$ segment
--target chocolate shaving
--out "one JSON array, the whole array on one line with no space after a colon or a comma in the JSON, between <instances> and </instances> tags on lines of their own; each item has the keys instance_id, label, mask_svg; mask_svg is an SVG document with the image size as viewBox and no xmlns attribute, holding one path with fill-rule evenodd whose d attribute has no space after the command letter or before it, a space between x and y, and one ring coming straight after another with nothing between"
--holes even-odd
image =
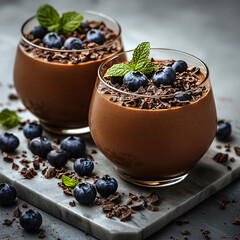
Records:
<instances>
[{"instance_id":1,"label":"chocolate shaving","mask_svg":"<svg viewBox=\"0 0 240 240\"><path fill-rule=\"evenodd\" d=\"M14 170L18 170L19 169L19 165L13 162L12 165L12 169Z\"/></svg>"},{"instance_id":2,"label":"chocolate shaving","mask_svg":"<svg viewBox=\"0 0 240 240\"><path fill-rule=\"evenodd\" d=\"M28 208L28 204L25 202L22 203L22 208Z\"/></svg>"},{"instance_id":3,"label":"chocolate shaving","mask_svg":"<svg viewBox=\"0 0 240 240\"><path fill-rule=\"evenodd\" d=\"M38 235L38 238L41 239L45 238L46 236L43 231L40 231Z\"/></svg>"},{"instance_id":4,"label":"chocolate shaving","mask_svg":"<svg viewBox=\"0 0 240 240\"><path fill-rule=\"evenodd\" d=\"M20 217L22 213L19 207L16 207L14 211L13 212L12 216L18 218Z\"/></svg>"},{"instance_id":5,"label":"chocolate shaving","mask_svg":"<svg viewBox=\"0 0 240 240\"><path fill-rule=\"evenodd\" d=\"M28 169L24 175L25 178L28 179L32 179L35 175L36 177L37 173L34 169L35 168L30 168L29 171Z\"/></svg>"},{"instance_id":6,"label":"chocolate shaving","mask_svg":"<svg viewBox=\"0 0 240 240\"><path fill-rule=\"evenodd\" d=\"M17 94L13 93L11 93L8 95L8 99L11 100L18 100L18 98Z\"/></svg>"},{"instance_id":7,"label":"chocolate shaving","mask_svg":"<svg viewBox=\"0 0 240 240\"><path fill-rule=\"evenodd\" d=\"M63 193L69 196L72 196L73 195L71 189L70 188L66 188L63 192L65 192Z\"/></svg>"},{"instance_id":8,"label":"chocolate shaving","mask_svg":"<svg viewBox=\"0 0 240 240\"><path fill-rule=\"evenodd\" d=\"M14 159L13 156L10 155L5 152L3 152L3 160L9 163L12 163Z\"/></svg>"},{"instance_id":9,"label":"chocolate shaving","mask_svg":"<svg viewBox=\"0 0 240 240\"><path fill-rule=\"evenodd\" d=\"M12 219L13 220L8 219L4 219L3 225L11 226L12 224L15 219L14 220Z\"/></svg>"},{"instance_id":10,"label":"chocolate shaving","mask_svg":"<svg viewBox=\"0 0 240 240\"><path fill-rule=\"evenodd\" d=\"M56 176L56 171L55 167L47 167L47 168L44 174L45 178L50 179Z\"/></svg>"},{"instance_id":11,"label":"chocolate shaving","mask_svg":"<svg viewBox=\"0 0 240 240\"><path fill-rule=\"evenodd\" d=\"M34 159L36 160L33 160L33 166L35 170L39 170L40 168L40 163L38 159Z\"/></svg>"},{"instance_id":12,"label":"chocolate shaving","mask_svg":"<svg viewBox=\"0 0 240 240\"><path fill-rule=\"evenodd\" d=\"M240 219L239 218L235 218L232 222L233 225L240 225Z\"/></svg>"},{"instance_id":13,"label":"chocolate shaving","mask_svg":"<svg viewBox=\"0 0 240 240\"><path fill-rule=\"evenodd\" d=\"M212 159L217 162L222 164L227 162L228 160L228 154L224 154L219 152L219 153L216 154Z\"/></svg>"},{"instance_id":14,"label":"chocolate shaving","mask_svg":"<svg viewBox=\"0 0 240 240\"><path fill-rule=\"evenodd\" d=\"M72 207L75 207L76 206L76 202L74 201L70 202L69 201L69 205Z\"/></svg>"},{"instance_id":15,"label":"chocolate shaving","mask_svg":"<svg viewBox=\"0 0 240 240\"><path fill-rule=\"evenodd\" d=\"M236 146L235 145L234 149L237 156L240 156L240 147Z\"/></svg>"}]
</instances>

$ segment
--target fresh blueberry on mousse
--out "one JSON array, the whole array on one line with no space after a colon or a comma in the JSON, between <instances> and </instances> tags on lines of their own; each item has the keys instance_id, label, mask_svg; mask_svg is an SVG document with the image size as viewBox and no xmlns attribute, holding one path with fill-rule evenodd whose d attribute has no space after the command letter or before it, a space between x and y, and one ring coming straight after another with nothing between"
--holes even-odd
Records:
<instances>
[{"instance_id":1,"label":"fresh blueberry on mousse","mask_svg":"<svg viewBox=\"0 0 240 240\"><path fill-rule=\"evenodd\" d=\"M94 166L93 160L92 162L90 159L86 158L79 158L75 160L74 165L74 169L77 174L81 176L87 176L91 174L93 170Z\"/></svg>"},{"instance_id":2,"label":"fresh blueberry on mousse","mask_svg":"<svg viewBox=\"0 0 240 240\"><path fill-rule=\"evenodd\" d=\"M118 187L118 184L116 180L112 177L105 176L105 177L98 179L96 183L96 188L98 192L101 196L106 197L110 196L110 195L115 193Z\"/></svg>"},{"instance_id":3,"label":"fresh blueberry on mousse","mask_svg":"<svg viewBox=\"0 0 240 240\"><path fill-rule=\"evenodd\" d=\"M191 93L190 92L186 93L183 94L182 91L179 91L175 92L175 94L179 94L175 96L175 98L181 101L187 101L191 100Z\"/></svg>"},{"instance_id":4,"label":"fresh blueberry on mousse","mask_svg":"<svg viewBox=\"0 0 240 240\"><path fill-rule=\"evenodd\" d=\"M230 137L232 129L231 126L232 125L228 122L223 120L219 120L217 123L216 139L217 138L219 140L226 140Z\"/></svg>"},{"instance_id":5,"label":"fresh blueberry on mousse","mask_svg":"<svg viewBox=\"0 0 240 240\"><path fill-rule=\"evenodd\" d=\"M85 151L86 147L85 141L82 138L74 136L70 136L62 140L61 145L60 143L60 148L64 150L68 153L70 159L71 158L77 158L82 156Z\"/></svg>"},{"instance_id":6,"label":"fresh blueberry on mousse","mask_svg":"<svg viewBox=\"0 0 240 240\"><path fill-rule=\"evenodd\" d=\"M127 87L129 90L134 92L138 90L140 86L144 87L147 86L148 82L148 80L147 78L142 72L138 71L130 71L124 75L123 80L123 85Z\"/></svg>"},{"instance_id":7,"label":"fresh blueberry on mousse","mask_svg":"<svg viewBox=\"0 0 240 240\"><path fill-rule=\"evenodd\" d=\"M106 40L104 35L100 30L96 29L92 29L88 31L86 37L87 40L91 42L94 42L100 45L104 43Z\"/></svg>"},{"instance_id":8,"label":"fresh blueberry on mousse","mask_svg":"<svg viewBox=\"0 0 240 240\"><path fill-rule=\"evenodd\" d=\"M90 26L84 21L82 22L81 23L81 27L85 28L90 29Z\"/></svg>"},{"instance_id":9,"label":"fresh blueberry on mousse","mask_svg":"<svg viewBox=\"0 0 240 240\"><path fill-rule=\"evenodd\" d=\"M0 186L0 205L9 205L13 203L14 203L15 199L16 199L17 193L16 189L10 184L5 183L1 183Z\"/></svg>"},{"instance_id":10,"label":"fresh blueberry on mousse","mask_svg":"<svg viewBox=\"0 0 240 240\"><path fill-rule=\"evenodd\" d=\"M185 61L181 60L174 62L172 66L172 67L176 72L181 73L187 70L187 63Z\"/></svg>"},{"instance_id":11,"label":"fresh blueberry on mousse","mask_svg":"<svg viewBox=\"0 0 240 240\"><path fill-rule=\"evenodd\" d=\"M44 44L51 48L61 48L63 44L63 40L58 34L54 32L49 32L51 33L48 33L44 36L43 41Z\"/></svg>"},{"instance_id":12,"label":"fresh blueberry on mousse","mask_svg":"<svg viewBox=\"0 0 240 240\"><path fill-rule=\"evenodd\" d=\"M51 144L47 138L45 137L38 137L33 139L32 139L29 145L29 148L34 155L37 155L41 157L42 158L46 158L48 153L52 150L52 148Z\"/></svg>"},{"instance_id":13,"label":"fresh blueberry on mousse","mask_svg":"<svg viewBox=\"0 0 240 240\"><path fill-rule=\"evenodd\" d=\"M154 74L152 78L153 83L156 87L160 87L161 84L166 85L171 85L176 79L176 71L171 67L164 67L164 68L157 70Z\"/></svg>"},{"instance_id":14,"label":"fresh blueberry on mousse","mask_svg":"<svg viewBox=\"0 0 240 240\"><path fill-rule=\"evenodd\" d=\"M77 50L82 49L82 42L79 38L73 37L71 37L67 39L64 43L64 48L68 50L76 49Z\"/></svg>"},{"instance_id":15,"label":"fresh blueberry on mousse","mask_svg":"<svg viewBox=\"0 0 240 240\"><path fill-rule=\"evenodd\" d=\"M25 125L23 129L23 132L26 138L31 139L38 137L40 137L42 134L42 130L43 132L41 125L40 125L36 123L29 123Z\"/></svg>"},{"instance_id":16,"label":"fresh blueberry on mousse","mask_svg":"<svg viewBox=\"0 0 240 240\"><path fill-rule=\"evenodd\" d=\"M34 38L38 38L42 39L48 32L47 29L39 25L40 26L35 26L32 32L32 33L34 37Z\"/></svg>"},{"instance_id":17,"label":"fresh blueberry on mousse","mask_svg":"<svg viewBox=\"0 0 240 240\"><path fill-rule=\"evenodd\" d=\"M74 196L76 200L80 203L84 204L88 204L93 203L96 197L96 191L95 187L91 184L87 183L83 183L76 185L73 191Z\"/></svg>"},{"instance_id":18,"label":"fresh blueberry on mousse","mask_svg":"<svg viewBox=\"0 0 240 240\"><path fill-rule=\"evenodd\" d=\"M114 84L119 84L121 86L123 83L123 77L119 76L111 76L110 79L111 83Z\"/></svg>"},{"instance_id":19,"label":"fresh blueberry on mousse","mask_svg":"<svg viewBox=\"0 0 240 240\"><path fill-rule=\"evenodd\" d=\"M68 161L68 156L67 152L61 149L57 149L50 151L47 155L47 159L51 165L58 169L60 169L66 165Z\"/></svg>"},{"instance_id":20,"label":"fresh blueberry on mousse","mask_svg":"<svg viewBox=\"0 0 240 240\"><path fill-rule=\"evenodd\" d=\"M5 133L1 135L0 136L0 149L4 152L10 153L11 152L15 151L19 145L19 140L14 134L10 133L6 133L8 132Z\"/></svg>"},{"instance_id":21,"label":"fresh blueberry on mousse","mask_svg":"<svg viewBox=\"0 0 240 240\"><path fill-rule=\"evenodd\" d=\"M30 209L22 213L19 220L20 224L25 230L30 231L35 231L39 229L42 224L42 217L40 213L38 211Z\"/></svg>"}]
</instances>

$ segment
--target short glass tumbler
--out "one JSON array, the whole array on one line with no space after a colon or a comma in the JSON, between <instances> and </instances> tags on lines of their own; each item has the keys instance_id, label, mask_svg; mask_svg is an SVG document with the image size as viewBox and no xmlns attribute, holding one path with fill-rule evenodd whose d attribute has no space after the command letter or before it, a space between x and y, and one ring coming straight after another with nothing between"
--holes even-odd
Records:
<instances>
[{"instance_id":1,"label":"short glass tumbler","mask_svg":"<svg viewBox=\"0 0 240 240\"><path fill-rule=\"evenodd\" d=\"M91 97L97 75L97 70L100 64L107 58L122 51L121 29L118 23L114 20L102 14L90 11L80 11L86 20L102 21L111 29L115 32L116 38L100 46L87 49L75 50L64 50L44 48L31 42L26 39L25 35L30 32L33 28L39 24L36 18L32 17L23 24L22 29L22 35L20 43L18 44L14 70L14 81L17 92L21 100L27 109L40 119L41 123L45 129L55 133L64 134L77 134L89 132L88 121L88 114ZM76 56L76 62L52 61L56 57L56 61L59 53L63 58L69 54ZM109 49L107 54L100 58L91 60L91 53L95 53L95 57L103 53L107 49ZM87 61L81 61L81 56L89 58ZM45 53L48 55L47 59L39 56Z\"/></svg>"},{"instance_id":2,"label":"short glass tumbler","mask_svg":"<svg viewBox=\"0 0 240 240\"><path fill-rule=\"evenodd\" d=\"M131 60L133 51L124 52L110 58L102 63L98 71L98 76L92 97L89 115L89 123L91 134L97 146L116 168L121 177L128 181L138 185L150 187L159 187L171 185L181 181L186 177L191 169L202 157L206 153L214 138L216 131L216 125L217 119L214 98L209 78L209 72L207 66L199 59L189 54L176 50L160 49L151 49L149 58L153 58L156 60L183 60L192 66L199 67L202 72L205 76L199 85L193 89L186 91L189 92L199 90L198 88L203 88L207 90L200 99L189 104L182 106L171 107L170 109L145 109L123 106L118 102L110 101L112 95L106 92L100 90L104 88L116 94L120 94L127 97L131 95L142 98L148 98L148 96L135 93L124 92L106 83L103 78L106 70L114 64ZM158 98L162 99L167 97L174 98L178 93L166 95L155 95L149 96L150 98Z\"/></svg>"}]
</instances>

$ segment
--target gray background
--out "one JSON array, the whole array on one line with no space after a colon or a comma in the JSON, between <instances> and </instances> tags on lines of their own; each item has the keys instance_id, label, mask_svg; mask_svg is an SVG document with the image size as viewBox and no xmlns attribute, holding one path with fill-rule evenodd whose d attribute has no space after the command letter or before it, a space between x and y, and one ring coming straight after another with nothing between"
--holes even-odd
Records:
<instances>
[{"instance_id":1,"label":"gray background","mask_svg":"<svg viewBox=\"0 0 240 240\"><path fill-rule=\"evenodd\" d=\"M37 7L41 4L47 2L53 5L59 10L66 10L87 9L101 12L116 19L122 26L125 49L132 49L141 41L150 41L152 47L163 47L172 48L188 52L201 58L208 66L216 100L219 117L231 120L233 116L240 113L240 97L239 93L240 87L239 71L240 63L240 1L235 0L221 1L206 1L176 0L172 1L146 0L133 1L129 0L87 0L83 1L77 0L73 1L61 0L52 1L16 0L0 0L0 82L4 85L12 82L12 72L16 47L20 37L20 27L25 20L34 14ZM192 234L188 239L204 239L199 227L210 230L212 239L217 239L226 232L228 240L237 236L240 230L238 226L231 225L231 221L236 217L240 217L239 210L239 203L229 204L225 211L219 209L218 202L226 198L230 199L235 198L240 200L240 179L225 189L204 202L189 212L181 218L190 220L190 224L177 227L174 221L149 239L168 239L172 236L183 240L180 230L188 229ZM47 239L89 239L94 239L89 236L85 236L82 232L48 215L43 212L44 222L43 228L47 231ZM4 226L0 223L0 239L32 239L36 237L16 228L16 225L9 227ZM6 217L6 209L0 207L0 222ZM221 110L223 105L229 109L222 114ZM234 121L239 126L240 118ZM5 101L0 95L0 103ZM202 209L207 214L201 215Z\"/></svg>"}]
</instances>

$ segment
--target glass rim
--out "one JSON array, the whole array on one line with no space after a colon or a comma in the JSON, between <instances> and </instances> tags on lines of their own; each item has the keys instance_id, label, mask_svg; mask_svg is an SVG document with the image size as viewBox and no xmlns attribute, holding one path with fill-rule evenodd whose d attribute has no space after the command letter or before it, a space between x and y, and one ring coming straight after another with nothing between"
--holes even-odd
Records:
<instances>
[{"instance_id":1,"label":"glass rim","mask_svg":"<svg viewBox=\"0 0 240 240\"><path fill-rule=\"evenodd\" d=\"M151 98L169 97L173 97L181 94L185 94L193 91L196 90L204 84L209 78L209 70L207 66L202 60L195 56L191 54L187 53L183 51L178 50L169 48L150 48L150 52L156 50L169 51L183 54L196 60L201 63L206 70L206 74L204 79L195 87L188 90L176 93L166 94L160 94L148 95L140 94L132 92L126 92L110 85L105 81L101 75L101 70L103 66L112 60L120 56L121 55L134 51L134 49L122 52L110 57L102 62L99 67L98 70L98 77L103 84L115 91L118 92L129 95L138 97Z\"/></svg>"},{"instance_id":2,"label":"glass rim","mask_svg":"<svg viewBox=\"0 0 240 240\"><path fill-rule=\"evenodd\" d=\"M121 37L121 32L122 32L120 24L113 18L106 15L102 13L97 12L88 10L79 10L79 12L83 13L87 13L97 15L107 19L114 23L118 28L117 36L113 39L108 42L108 43L100 45L96 47L92 48L79 49L79 50L76 49L68 50L54 49L43 47L33 43L27 39L26 39L25 35L23 31L25 27L29 22L35 18L36 18L36 15L33 16L27 19L23 24L21 28L21 39L25 42L33 47L43 50L57 52L65 52L69 53L74 52L81 52L89 50L97 50L101 49L110 45L115 41Z\"/></svg>"}]
</instances>

